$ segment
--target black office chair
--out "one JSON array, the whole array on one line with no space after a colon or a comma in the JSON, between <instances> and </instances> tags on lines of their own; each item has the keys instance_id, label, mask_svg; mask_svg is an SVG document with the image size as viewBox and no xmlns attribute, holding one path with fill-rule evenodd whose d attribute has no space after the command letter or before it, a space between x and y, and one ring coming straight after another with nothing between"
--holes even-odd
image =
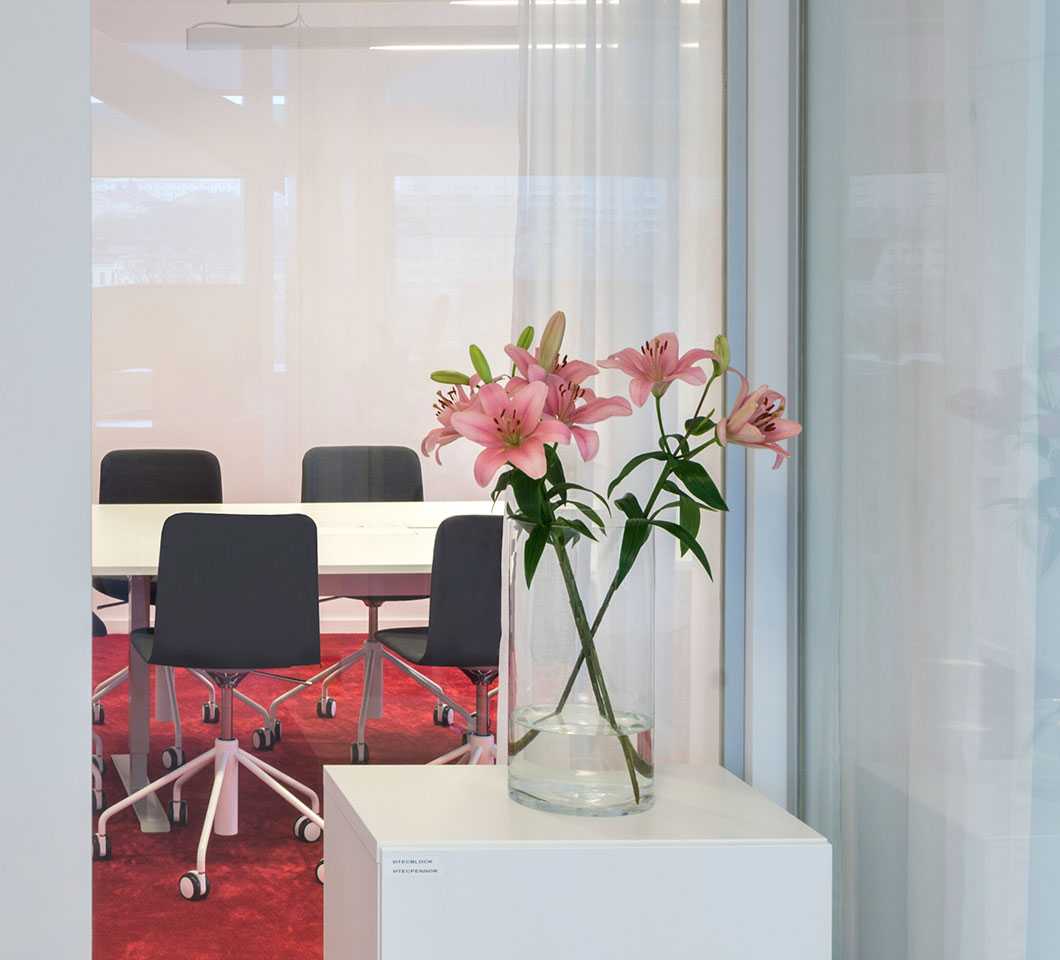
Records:
<instances>
[{"instance_id":1,"label":"black office chair","mask_svg":"<svg viewBox=\"0 0 1060 960\"><path fill-rule=\"evenodd\" d=\"M396 446L332 446L311 448L302 459L302 502L410 502L423 500L422 475L419 456L412 449ZM405 668L376 641L379 608L386 601L426 599L426 594L396 596L354 596L321 598L321 603L339 599L358 599L368 607L368 636L364 645L311 678L310 683L321 682L321 689L316 708L318 717L329 720L337 715L337 702L328 695L328 683L364 658L366 680L380 675L375 673L375 661L387 659ZM303 687L296 687L276 698L267 709L254 704L264 718L264 729L255 734L255 747L259 747L259 739L268 740L267 731L280 726L275 711L284 701L302 691ZM453 712L440 700L435 709L435 723L449 725ZM367 698L362 698L362 727L357 743L352 748L353 762L364 762L367 756L358 757L358 743L363 748L363 721L366 717ZM433 689L428 679L417 673L413 677L429 689ZM261 745L266 750L272 745L266 742Z\"/></svg>"},{"instance_id":2,"label":"black office chair","mask_svg":"<svg viewBox=\"0 0 1060 960\"><path fill-rule=\"evenodd\" d=\"M217 457L208 451L175 449L135 449L111 451L103 457L100 467L99 502L103 504L198 503L222 503L221 471ZM93 577L93 588L111 598L111 602L98 605L97 610L125 604L129 597L128 579L121 577ZM105 722L104 696L127 680L127 666L104 680L94 689L92 697L92 717L94 725ZM175 692L170 689L171 708L174 712L175 744L161 753L163 765L169 770L183 762L182 738ZM208 687L208 699L202 706L202 719L208 723L217 723L219 715L213 685L201 675L195 676ZM151 583L151 604L156 601L156 583ZM166 685L171 688L171 678L167 678Z\"/></svg>"},{"instance_id":3,"label":"black office chair","mask_svg":"<svg viewBox=\"0 0 1060 960\"><path fill-rule=\"evenodd\" d=\"M105 769L102 741L100 735L93 731L92 736L93 743L92 764L92 808L94 813L99 813L105 807L105 795L102 784L102 774ZM96 614L92 612L92 638L107 636L107 629L105 624Z\"/></svg>"},{"instance_id":4,"label":"black office chair","mask_svg":"<svg viewBox=\"0 0 1060 960\"><path fill-rule=\"evenodd\" d=\"M249 672L277 676L269 671L289 666L320 663L316 526L301 514L276 516L179 514L167 519L161 536L155 628L135 631L131 644L148 663L160 666L196 668L206 672L221 689L220 733L211 749L107 809L100 817L93 841L94 859L110 859L112 852L106 830L109 818L169 784L174 784L168 818L176 826L188 823L188 806L180 794L187 780L212 762L214 778L200 839L195 869L181 876L178 889L187 900L200 900L207 896L206 853L211 830L222 836L238 833L238 764L262 781L300 813L294 824L295 837L309 843L320 839L324 827L318 796L313 790L240 748L233 731L233 691ZM323 860L317 867L317 878L322 881ZM291 792L304 794L308 805Z\"/></svg>"},{"instance_id":5,"label":"black office chair","mask_svg":"<svg viewBox=\"0 0 1060 960\"><path fill-rule=\"evenodd\" d=\"M502 518L493 516L463 516L444 519L437 532L433 555L429 623L426 628L415 627L382 629L377 636L381 644L418 666L458 667L475 683L476 709L472 715L451 700L436 684L434 692L474 727L460 747L430 762L439 765L467 756L469 764L496 762L496 745L489 714L490 684L497 678L501 629L501 582ZM414 673L400 661L396 661L405 672ZM358 735L363 741L363 728Z\"/></svg>"}]
</instances>

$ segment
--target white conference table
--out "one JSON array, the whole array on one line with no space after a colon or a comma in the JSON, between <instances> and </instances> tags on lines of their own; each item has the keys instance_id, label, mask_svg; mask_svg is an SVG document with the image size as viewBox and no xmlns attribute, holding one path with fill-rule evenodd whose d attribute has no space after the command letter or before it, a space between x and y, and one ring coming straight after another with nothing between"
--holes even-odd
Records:
<instances>
[{"instance_id":1,"label":"white conference table","mask_svg":"<svg viewBox=\"0 0 1060 960\"><path fill-rule=\"evenodd\" d=\"M167 517L182 512L244 514L305 514L315 521L318 532L318 561L321 595L393 595L428 594L435 532L445 518L458 515L500 513L504 506L486 500L358 503L259 503L93 505L92 576L121 576L129 579L129 633L150 625L150 581L157 574L161 529ZM149 744L150 698L148 665L130 645L128 689L128 755L114 755L111 760L130 793L146 785ZM170 826L160 802L153 796L135 806L143 832L167 832ZM372 699L381 705L381 690Z\"/></svg>"}]
</instances>

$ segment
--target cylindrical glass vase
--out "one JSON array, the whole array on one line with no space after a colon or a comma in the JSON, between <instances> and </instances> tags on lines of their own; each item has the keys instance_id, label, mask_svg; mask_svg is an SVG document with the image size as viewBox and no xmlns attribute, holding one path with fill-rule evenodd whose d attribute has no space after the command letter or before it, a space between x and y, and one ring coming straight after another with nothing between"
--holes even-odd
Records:
<instances>
[{"instance_id":1,"label":"cylindrical glass vase","mask_svg":"<svg viewBox=\"0 0 1060 960\"><path fill-rule=\"evenodd\" d=\"M654 796L653 738L654 714L654 547L650 534L618 589L612 589L619 563L623 533L621 524L594 531L597 541L581 535L554 537L545 547L528 589L524 569L528 530L518 522L509 520L510 565L509 604L509 793L513 800L539 809L575 815L610 816L641 812L651 807Z\"/></svg>"}]
</instances>

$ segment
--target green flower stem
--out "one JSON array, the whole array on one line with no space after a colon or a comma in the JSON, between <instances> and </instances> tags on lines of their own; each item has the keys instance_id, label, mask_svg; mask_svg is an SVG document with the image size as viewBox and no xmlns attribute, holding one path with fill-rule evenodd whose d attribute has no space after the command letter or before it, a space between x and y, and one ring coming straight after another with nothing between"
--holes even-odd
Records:
<instances>
[{"instance_id":1,"label":"green flower stem","mask_svg":"<svg viewBox=\"0 0 1060 960\"><path fill-rule=\"evenodd\" d=\"M599 711L619 737L631 782L635 803L640 803L640 789L634 757L636 752L628 735L620 731L607 689L585 610L565 546L560 540L554 540L553 544L567 591L572 611L582 644L582 657L587 667Z\"/></svg>"},{"instance_id":2,"label":"green flower stem","mask_svg":"<svg viewBox=\"0 0 1060 960\"><path fill-rule=\"evenodd\" d=\"M562 712L572 692L578 676L588 659L586 641L582 635L582 648L551 717ZM588 632L588 648L596 658L595 637L611 601L621 582L615 575ZM623 737L623 748L628 764L632 763L635 769L645 776L651 776L653 771L652 765L646 762L632 746L628 737ZM672 472L667 464L662 470L644 510L645 515L649 514L662 491L662 486ZM517 740L509 742L509 754L513 756L529 745L538 736L539 730L530 730ZM565 571L564 576L574 611L574 597L584 621L585 613L572 573L569 582ZM598 686L604 683L597 660L595 672L590 665L590 679L602 715L606 715L601 707ZM718 376L715 371L705 385L692 418L693 422L699 416L709 391ZM661 398L656 397L656 410L661 439L665 440L666 431L662 417ZM718 438L714 437L689 452L689 459L708 447L718 443ZM569 564L564 551L560 566L569 569ZM634 791L639 795L639 790L634 777ZM686 428L684 435L687 440L691 432ZM557 544L556 549L559 555L561 548ZM583 627L578 624L580 636ZM579 616L575 610L576 624ZM614 726L613 718L608 720ZM606 686L602 691L606 696Z\"/></svg>"}]
</instances>

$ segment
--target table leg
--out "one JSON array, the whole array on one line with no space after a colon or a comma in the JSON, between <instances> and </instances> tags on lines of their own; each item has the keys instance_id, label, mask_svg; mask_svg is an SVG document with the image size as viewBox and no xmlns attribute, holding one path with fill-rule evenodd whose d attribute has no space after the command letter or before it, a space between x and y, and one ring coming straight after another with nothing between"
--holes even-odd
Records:
<instances>
[{"instance_id":1,"label":"table leg","mask_svg":"<svg viewBox=\"0 0 1060 960\"><path fill-rule=\"evenodd\" d=\"M370 682L367 707L367 717L374 719L382 717L383 713L384 700L383 663L379 657L378 668L373 671L370 677L366 675L364 682ZM377 643L375 639L378 631L379 604L375 603L368 603L368 643ZM364 658L366 673L368 658Z\"/></svg>"},{"instance_id":2,"label":"table leg","mask_svg":"<svg viewBox=\"0 0 1060 960\"><path fill-rule=\"evenodd\" d=\"M128 704L128 723L129 755L115 755L111 758L128 794L140 789L148 784L147 762L150 745L150 667L130 643L129 651ZM150 576L129 577L129 632L149 626L150 588ZM168 832L170 825L162 805L154 794L134 805L143 832L151 833Z\"/></svg>"}]
</instances>

